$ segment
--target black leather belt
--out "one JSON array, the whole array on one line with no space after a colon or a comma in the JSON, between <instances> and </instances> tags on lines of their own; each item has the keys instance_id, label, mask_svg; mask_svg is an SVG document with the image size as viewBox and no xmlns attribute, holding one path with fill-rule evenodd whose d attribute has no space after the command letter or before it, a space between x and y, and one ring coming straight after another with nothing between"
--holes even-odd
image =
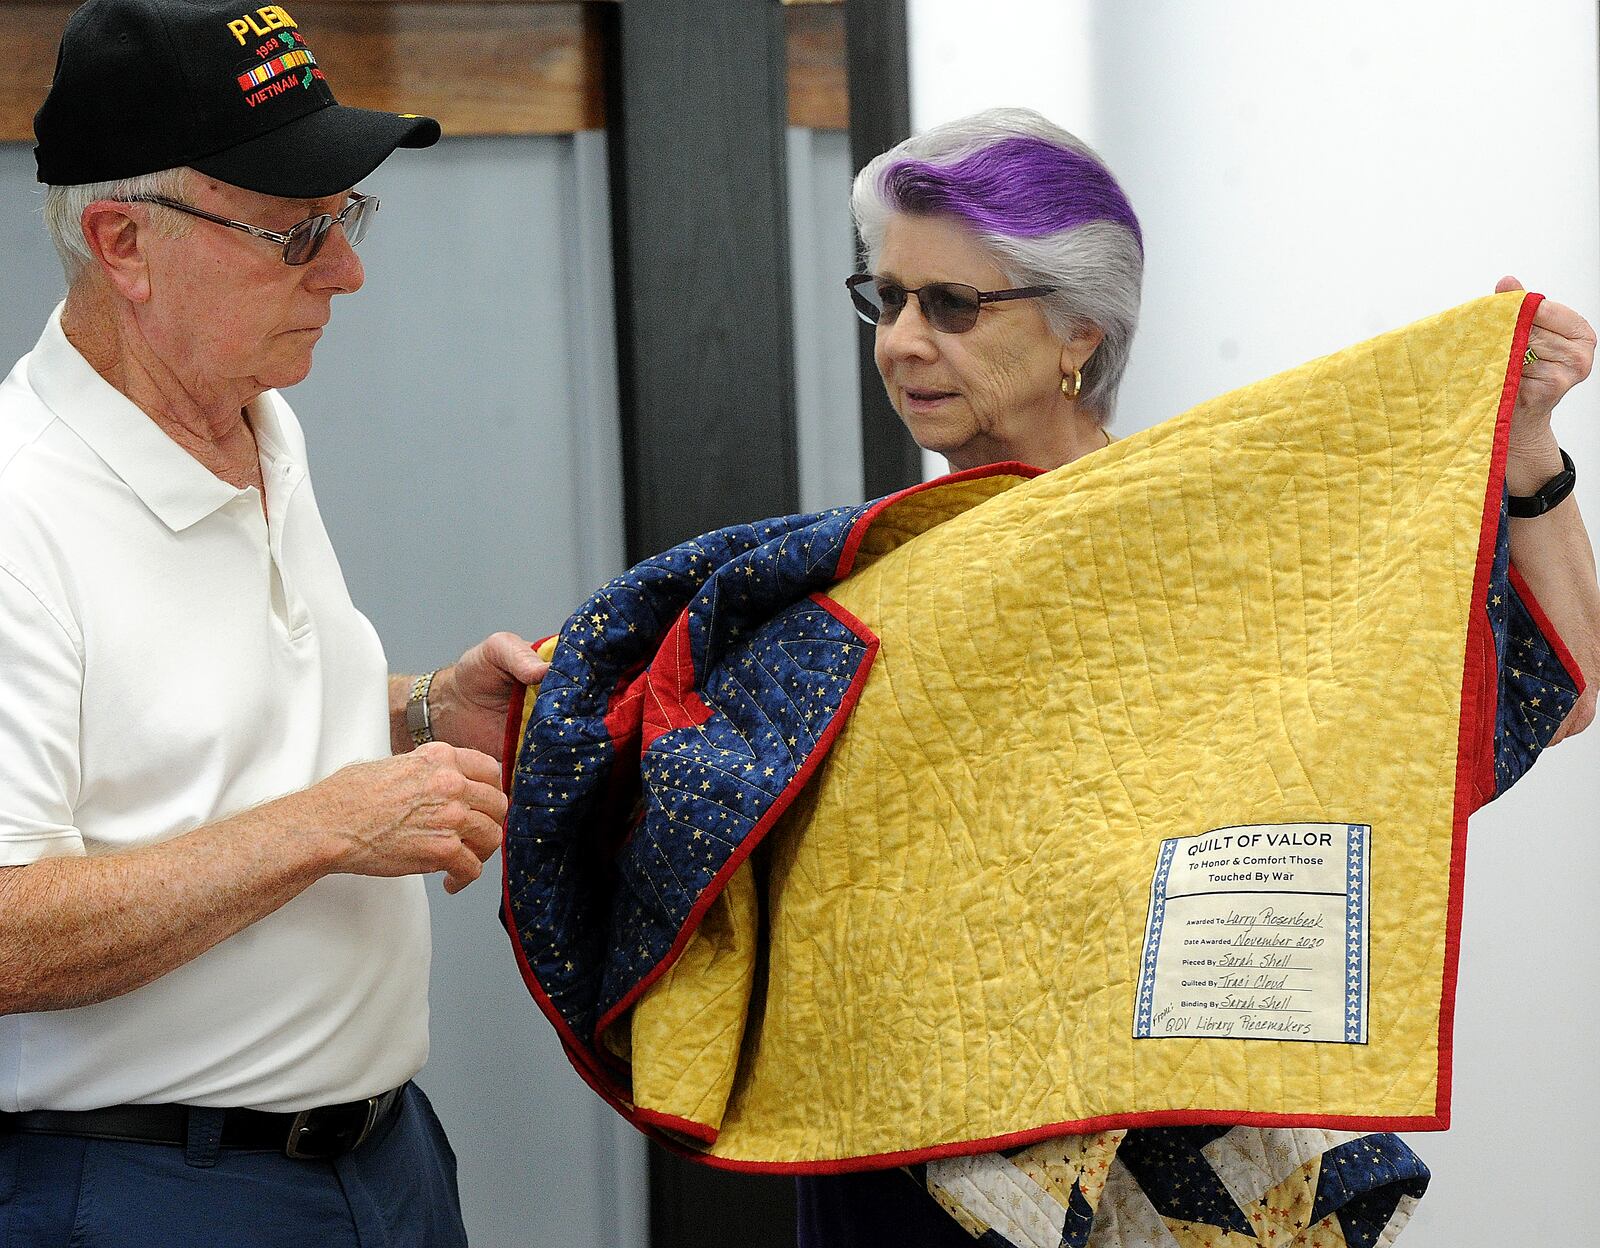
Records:
<instances>
[{"instance_id":1,"label":"black leather belt","mask_svg":"<svg viewBox=\"0 0 1600 1248\"><path fill-rule=\"evenodd\" d=\"M364 1100L313 1108L295 1113L237 1109L224 1109L220 1143L223 1148L281 1151L293 1159L328 1159L354 1150L396 1113L403 1087ZM0 1130L184 1146L188 1139L190 1107L182 1104L126 1105L86 1111L38 1110L0 1114Z\"/></svg>"}]
</instances>

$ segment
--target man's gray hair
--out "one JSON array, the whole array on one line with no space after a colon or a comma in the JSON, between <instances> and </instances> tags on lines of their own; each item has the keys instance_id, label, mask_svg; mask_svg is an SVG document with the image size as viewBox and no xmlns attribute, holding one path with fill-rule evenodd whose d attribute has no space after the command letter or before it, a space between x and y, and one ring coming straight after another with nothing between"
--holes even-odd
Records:
<instances>
[{"instance_id":1,"label":"man's gray hair","mask_svg":"<svg viewBox=\"0 0 1600 1248\"><path fill-rule=\"evenodd\" d=\"M191 185L192 170L180 167L136 176L115 181L47 187L42 208L46 229L60 259L69 288L95 258L83 236L81 218L86 207L99 199L115 200L154 195L186 201ZM194 225L194 219L178 212L157 212L153 217L155 230L170 237L182 236Z\"/></svg>"},{"instance_id":2,"label":"man's gray hair","mask_svg":"<svg viewBox=\"0 0 1600 1248\"><path fill-rule=\"evenodd\" d=\"M1104 339L1085 366L1080 404L1103 422L1110 418L1125 369L1139 315L1143 267L1142 237L1130 204L1102 159L1087 144L1030 109L992 109L935 127L908 139L869 162L855 178L850 204L869 270L875 267L892 215L949 215L959 220L994 259L1013 286L1050 285L1058 290L1041 300L1050 328L1065 340L1089 324L1101 330Z\"/></svg>"}]
</instances>

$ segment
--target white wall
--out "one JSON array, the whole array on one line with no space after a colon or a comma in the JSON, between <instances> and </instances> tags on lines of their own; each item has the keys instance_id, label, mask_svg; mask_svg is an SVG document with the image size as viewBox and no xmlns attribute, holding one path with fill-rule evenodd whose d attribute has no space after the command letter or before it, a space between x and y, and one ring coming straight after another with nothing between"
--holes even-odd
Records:
<instances>
[{"instance_id":1,"label":"white wall","mask_svg":"<svg viewBox=\"0 0 1600 1248\"><path fill-rule=\"evenodd\" d=\"M801 511L810 511L859 502L863 496L859 376L854 364L859 324L850 309L844 281L855 269L855 241L848 208L852 171L847 133L791 127L787 132L787 170L795 367L797 444Z\"/></svg>"},{"instance_id":2,"label":"white wall","mask_svg":"<svg viewBox=\"0 0 1600 1248\"><path fill-rule=\"evenodd\" d=\"M1597 132L1596 6L1588 0L1552 0L1534 10L1480 0L1310 6L1251 0L1158 3L1154 0L993 0L980 8L943 0L912 0L913 118L922 125L991 104L1030 103L1097 146L1123 181L1145 228L1148 264L1145 311L1116 425L1122 433L1149 425L1208 397L1479 294L1508 272L1600 322L1600 137ZM1401 1242L1412 1248L1593 1243L1600 1202L1586 1159L1591 1124L1600 1116L1600 1077L1591 1054L1600 1001L1600 913L1588 893L1600 870L1600 728L1555 749L1513 793L1479 814L1472 824L1457 1023L1453 1130L1410 1138L1434 1169L1433 1188ZM1572 394L1558 413L1558 432L1579 465L1581 505L1600 532L1600 380Z\"/></svg>"},{"instance_id":3,"label":"white wall","mask_svg":"<svg viewBox=\"0 0 1600 1248\"><path fill-rule=\"evenodd\" d=\"M1080 0L990 0L980 7L969 0L907 0L911 82L911 121L914 132L998 105L1030 107L1094 143L1092 135L1080 119L1090 116L1094 100L1092 33L1093 8ZM924 477L930 479L949 471L943 456L923 451Z\"/></svg>"}]
</instances>

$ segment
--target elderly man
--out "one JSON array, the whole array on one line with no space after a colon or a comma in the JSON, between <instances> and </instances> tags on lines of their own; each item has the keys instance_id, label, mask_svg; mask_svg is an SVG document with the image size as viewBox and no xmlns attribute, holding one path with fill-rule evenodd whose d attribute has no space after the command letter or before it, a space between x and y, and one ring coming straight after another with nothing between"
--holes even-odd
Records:
<instances>
[{"instance_id":1,"label":"elderly man","mask_svg":"<svg viewBox=\"0 0 1600 1248\"><path fill-rule=\"evenodd\" d=\"M379 638L351 602L316 506L300 427L277 390L306 377L334 296L357 291L364 275L354 250L378 204L351 189L398 146L427 147L440 135L434 120L340 107L293 17L278 5L243 12L204 0L90 0L68 23L52 88L35 121L48 222L68 272L68 297L0 390L0 1002L0 1241L11 1244L450 1244L464 1242L452 1153L413 1077L427 1056L428 917L422 874L442 871L449 893L468 885L497 847L505 808L495 759L510 685L542 675L525 641L498 633L431 678L388 677Z\"/></svg>"}]
</instances>

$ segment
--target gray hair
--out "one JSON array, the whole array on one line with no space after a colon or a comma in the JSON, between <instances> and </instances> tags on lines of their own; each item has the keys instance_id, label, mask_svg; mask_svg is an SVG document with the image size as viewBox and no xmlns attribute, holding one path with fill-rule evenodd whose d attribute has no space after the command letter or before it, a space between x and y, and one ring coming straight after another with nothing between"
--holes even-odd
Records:
<instances>
[{"instance_id":1,"label":"gray hair","mask_svg":"<svg viewBox=\"0 0 1600 1248\"><path fill-rule=\"evenodd\" d=\"M191 187L191 169L179 167L114 181L47 187L42 210L46 229L61 262L69 288L95 258L83 235L82 216L88 205L98 200L115 200L154 195L182 200L187 198ZM193 219L177 212L162 212L154 215L154 228L163 235L176 238L186 234L193 225Z\"/></svg>"},{"instance_id":2,"label":"gray hair","mask_svg":"<svg viewBox=\"0 0 1600 1248\"><path fill-rule=\"evenodd\" d=\"M908 139L869 162L855 178L850 205L868 268L875 267L891 216L950 214L961 220L1015 286L1050 285L1058 290L1041 301L1051 330L1064 340L1093 325L1104 338L1084 367L1080 405L1106 422L1112 414L1137 325L1143 273L1143 248L1137 221L1120 187L1102 159L1088 145L1032 110L1005 108L985 111L935 127Z\"/></svg>"}]
</instances>

